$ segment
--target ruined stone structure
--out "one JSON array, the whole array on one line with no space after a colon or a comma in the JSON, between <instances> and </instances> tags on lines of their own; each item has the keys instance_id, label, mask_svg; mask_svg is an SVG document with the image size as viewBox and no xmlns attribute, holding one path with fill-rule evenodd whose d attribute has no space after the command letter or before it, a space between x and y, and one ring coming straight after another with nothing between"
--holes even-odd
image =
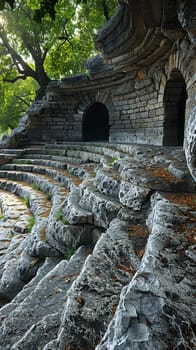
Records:
<instances>
[{"instance_id":1,"label":"ruined stone structure","mask_svg":"<svg viewBox=\"0 0 196 350\"><path fill-rule=\"evenodd\" d=\"M118 12L101 31L95 42L102 55L88 61L89 76L78 76L51 83L43 100L37 100L22 119L18 128L3 141L0 157L0 307L0 350L195 350L196 303L195 298L196 169L195 45L196 23L195 0L137 0L121 1Z\"/></svg>"},{"instance_id":2,"label":"ruined stone structure","mask_svg":"<svg viewBox=\"0 0 196 350\"><path fill-rule=\"evenodd\" d=\"M28 110L27 124L25 128L25 137L27 143L58 141L104 141L127 143L136 143L162 145L180 145L188 148L187 142L193 142L195 126L192 121L191 127L193 135L190 136L189 124L190 116L194 112L196 88L195 79L196 64L195 53L195 1L187 1L151 0L149 1L129 1L128 5L120 6L116 14L101 31L96 40L95 45L102 55L90 60L87 64L89 71L89 76L78 76L51 83L43 100L36 103ZM195 160L190 159L191 172Z\"/></svg>"}]
</instances>

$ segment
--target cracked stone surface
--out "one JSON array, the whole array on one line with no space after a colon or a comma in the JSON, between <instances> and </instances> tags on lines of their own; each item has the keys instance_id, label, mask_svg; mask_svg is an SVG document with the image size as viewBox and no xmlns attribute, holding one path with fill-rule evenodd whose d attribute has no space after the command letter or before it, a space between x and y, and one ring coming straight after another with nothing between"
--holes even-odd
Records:
<instances>
[{"instance_id":1,"label":"cracked stone surface","mask_svg":"<svg viewBox=\"0 0 196 350\"><path fill-rule=\"evenodd\" d=\"M0 350L77 350L123 350L130 349L165 350L169 347L177 350L193 348L196 305L194 301L195 263L196 199L195 184L186 166L186 159L182 149L149 147L134 145L120 145L112 146L88 144L88 151L76 145L66 145L72 157L82 155L81 162L65 165L65 158L62 159L62 165L50 162L48 171L46 163L42 163L42 153L47 157L47 149L36 148L22 151L18 154L19 160L25 155L29 159L32 155L31 164L17 164L17 156L12 164L5 164L0 172L0 188L1 218L0 222L1 264L0 325ZM35 216L35 224L30 232L27 232L28 217ZM52 146L53 157L58 157L64 151L59 145L55 150ZM55 173L56 164L60 170L67 168L71 172L63 171L59 177ZM24 200L27 195L30 199L28 208ZM38 187L32 188L32 180ZM107 156L103 160L102 152ZM85 162L90 158L90 164Z\"/></svg>"}]
</instances>

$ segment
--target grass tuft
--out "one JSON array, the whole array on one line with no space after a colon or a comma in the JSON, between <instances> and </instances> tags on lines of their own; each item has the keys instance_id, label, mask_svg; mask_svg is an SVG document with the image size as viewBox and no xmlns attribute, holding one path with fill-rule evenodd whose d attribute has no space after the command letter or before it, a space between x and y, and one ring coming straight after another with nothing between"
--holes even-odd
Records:
<instances>
[{"instance_id":1,"label":"grass tuft","mask_svg":"<svg viewBox=\"0 0 196 350\"><path fill-rule=\"evenodd\" d=\"M31 232L33 227L35 224L35 217L34 216L30 218L28 225L28 232L30 233Z\"/></svg>"},{"instance_id":2,"label":"grass tuft","mask_svg":"<svg viewBox=\"0 0 196 350\"><path fill-rule=\"evenodd\" d=\"M29 208L30 208L30 198L28 197L24 197L23 201L25 205Z\"/></svg>"}]
</instances>

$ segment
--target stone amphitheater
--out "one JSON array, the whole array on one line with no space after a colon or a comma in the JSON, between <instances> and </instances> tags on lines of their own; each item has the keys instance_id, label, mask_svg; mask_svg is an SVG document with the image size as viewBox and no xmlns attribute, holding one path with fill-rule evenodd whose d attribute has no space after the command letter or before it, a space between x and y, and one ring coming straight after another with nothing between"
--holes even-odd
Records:
<instances>
[{"instance_id":1,"label":"stone amphitheater","mask_svg":"<svg viewBox=\"0 0 196 350\"><path fill-rule=\"evenodd\" d=\"M196 72L195 46L196 42L196 4L194 0L163 1L159 0L121 0L117 12L101 30L95 42L100 54L87 62L88 75L79 75L50 83L44 96L37 98L12 134L4 137L1 143L0 165L0 350L196 350L195 323L196 310L195 295L196 276L195 272L196 194Z\"/></svg>"}]
</instances>

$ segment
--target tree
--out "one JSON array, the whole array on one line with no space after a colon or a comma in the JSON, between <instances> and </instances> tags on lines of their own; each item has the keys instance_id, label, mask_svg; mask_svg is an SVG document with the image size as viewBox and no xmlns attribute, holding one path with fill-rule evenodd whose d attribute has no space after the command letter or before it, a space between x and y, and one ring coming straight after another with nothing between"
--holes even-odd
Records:
<instances>
[{"instance_id":1,"label":"tree","mask_svg":"<svg viewBox=\"0 0 196 350\"><path fill-rule=\"evenodd\" d=\"M0 96L1 100L0 109L0 133L8 131L17 126L19 120L35 98L35 91L40 89L42 93L50 80L49 76L45 69L45 60L49 52L51 47L55 44L57 35L59 35L58 27L61 23L56 23L51 28L51 21L47 18L42 21L42 23L37 23L32 20L34 13L32 9L28 6L24 0L19 0L11 11L5 8L0 18Z\"/></svg>"},{"instance_id":2,"label":"tree","mask_svg":"<svg viewBox=\"0 0 196 350\"><path fill-rule=\"evenodd\" d=\"M0 0L0 10L3 10L6 6L7 5L11 7L12 8L13 8L15 1L16 0Z\"/></svg>"},{"instance_id":3,"label":"tree","mask_svg":"<svg viewBox=\"0 0 196 350\"><path fill-rule=\"evenodd\" d=\"M33 80L28 78L24 81L18 81L14 84L0 82L0 94L1 98L0 111L0 133L6 133L10 131L16 127L21 117L30 106L35 97L35 91L37 88L37 84Z\"/></svg>"},{"instance_id":4,"label":"tree","mask_svg":"<svg viewBox=\"0 0 196 350\"><path fill-rule=\"evenodd\" d=\"M1 17L0 32L0 53L1 61L9 57L9 65L7 66L7 70L4 68L3 80L9 82L15 82L20 79L24 80L28 77L30 77L37 81L41 89L44 90L50 80L44 68L44 62L52 43L48 35L49 31L46 21L40 24L36 23L32 20L33 16L32 10L27 6L25 6L25 1L19 0L12 11L5 10L2 19Z\"/></svg>"},{"instance_id":5,"label":"tree","mask_svg":"<svg viewBox=\"0 0 196 350\"><path fill-rule=\"evenodd\" d=\"M47 73L55 79L59 79L59 77L78 74L87 72L85 64L89 58L98 54L97 50L95 49L94 42L99 30L103 25L114 13L118 5L117 0L88 0L87 5L82 2L75 7L75 15L72 15L72 20L67 21L64 28L62 28L60 39L52 49L46 59ZM66 5L66 9L60 14L58 9L59 3L56 7L57 11L56 16L57 20L59 15L65 17L65 12L67 15L67 2Z\"/></svg>"},{"instance_id":6,"label":"tree","mask_svg":"<svg viewBox=\"0 0 196 350\"><path fill-rule=\"evenodd\" d=\"M36 80L43 91L51 78L58 79L60 76L72 73L75 74L77 68L79 74L84 68L84 63L87 58L95 53L94 44L94 38L98 29L112 14L116 6L116 0L95 0L97 1L88 0L88 5L84 5L85 0L65 1L56 1L55 14L55 20L51 21L51 18L45 14L45 17L38 23L33 20L35 12L40 3L40 0L17 0L12 11L5 9L1 17L0 32L0 58L2 62L2 56L10 57L11 62L7 67L7 74L4 70L3 80L13 82L19 79L25 79L29 76ZM73 67L68 69L68 64Z\"/></svg>"},{"instance_id":7,"label":"tree","mask_svg":"<svg viewBox=\"0 0 196 350\"><path fill-rule=\"evenodd\" d=\"M32 7L35 7L36 5L35 14L35 20L39 21L47 14L49 14L52 19L55 19L55 12L56 14L55 8L56 2L57 4L59 0L49 0L51 1L45 0L27 0L28 4L28 5L32 5ZM17 1L15 0L0 0L0 10L2 10L6 8L6 7L10 7L12 10Z\"/></svg>"},{"instance_id":8,"label":"tree","mask_svg":"<svg viewBox=\"0 0 196 350\"><path fill-rule=\"evenodd\" d=\"M60 2L60 0L49 0L51 1L45 0L27 0L28 5L35 9L34 16L34 20L38 22L41 22L43 18L47 15L48 15L54 20L56 16L56 10L55 8L56 4ZM3 10L6 6L7 5L13 8L16 2L15 0L0 0L0 10ZM104 15L107 21L109 18L109 8L108 1L106 0L101 0ZM85 4L89 4L90 0L75 0L76 4L82 3ZM122 0L127 3L128 3L128 0ZM97 5L96 3L95 6Z\"/></svg>"},{"instance_id":9,"label":"tree","mask_svg":"<svg viewBox=\"0 0 196 350\"><path fill-rule=\"evenodd\" d=\"M97 53L94 47L94 39L98 30L103 24L113 13L117 4L115 0L88 0L88 5L85 4L85 0L65 0L53 1L55 4L55 16L52 21L48 7L35 22L35 13L40 10L40 2L42 5L46 2L38 0L19 0L3 2L0 0L0 5L6 3L0 17L0 76L5 85L8 92L12 98L5 99L1 98L7 108L7 112L12 110L15 93L15 88L8 87L8 82L17 84L21 88L24 81L28 78L32 79L37 83L35 88L40 88L42 94L45 90L46 86L51 79L58 79L63 76L85 72L85 63L88 58ZM23 99L27 95L26 91L27 85L24 83L24 94L20 89ZM8 114L5 110L5 108L1 108L5 118L9 119ZM12 127L13 123L3 123L1 118L1 124L8 125ZM11 115L19 115L19 113L13 114L11 111ZM13 94L10 93L13 88Z\"/></svg>"}]
</instances>

